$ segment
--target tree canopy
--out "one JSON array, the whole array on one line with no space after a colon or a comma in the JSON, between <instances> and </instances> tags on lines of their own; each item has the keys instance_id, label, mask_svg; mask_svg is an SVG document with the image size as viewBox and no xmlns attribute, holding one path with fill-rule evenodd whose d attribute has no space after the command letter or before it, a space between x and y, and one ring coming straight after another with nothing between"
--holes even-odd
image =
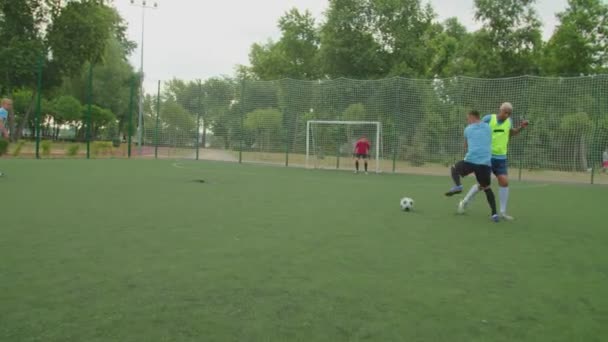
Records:
<instances>
[{"instance_id":1,"label":"tree canopy","mask_svg":"<svg viewBox=\"0 0 608 342\"><path fill-rule=\"evenodd\" d=\"M475 19L481 27L476 31L468 31L455 17L439 22L432 6L419 0L331 0L322 20L315 20L310 13L292 9L278 19L281 36L277 41L253 44L250 53L250 66L238 66L239 74L251 78L265 80L286 78L307 79L329 79L343 77L358 79L373 79L397 76L420 78L463 76L494 78L524 75L546 75L559 76L602 73L606 70L607 60L608 5L599 0L569 0L567 10L556 14L559 24L547 42L542 41L541 22L535 8L536 0L475 0Z\"/></svg>"}]
</instances>

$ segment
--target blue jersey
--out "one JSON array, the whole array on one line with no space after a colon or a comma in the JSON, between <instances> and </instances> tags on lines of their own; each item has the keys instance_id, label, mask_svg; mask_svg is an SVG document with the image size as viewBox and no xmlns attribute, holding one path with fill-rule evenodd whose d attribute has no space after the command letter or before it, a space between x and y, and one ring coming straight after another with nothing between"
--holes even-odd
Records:
<instances>
[{"instance_id":1,"label":"blue jersey","mask_svg":"<svg viewBox=\"0 0 608 342\"><path fill-rule=\"evenodd\" d=\"M6 122L6 121L8 117L8 113L5 108L0 107L0 121L2 121L2 123Z\"/></svg>"},{"instance_id":2,"label":"blue jersey","mask_svg":"<svg viewBox=\"0 0 608 342\"><path fill-rule=\"evenodd\" d=\"M491 122L492 118L492 114L487 114L489 115L485 115L482 119L482 121L489 124ZM492 159L506 160L507 159L507 155L492 155ZM498 123L501 124L505 121L502 121L498 120ZM511 118L506 119L511 121Z\"/></svg>"},{"instance_id":3,"label":"blue jersey","mask_svg":"<svg viewBox=\"0 0 608 342\"><path fill-rule=\"evenodd\" d=\"M481 122L468 125L464 132L464 136L467 142L468 150L464 160L467 162L478 165L486 165L491 166L491 161L492 155L491 151L492 133L490 126L484 122Z\"/></svg>"}]
</instances>

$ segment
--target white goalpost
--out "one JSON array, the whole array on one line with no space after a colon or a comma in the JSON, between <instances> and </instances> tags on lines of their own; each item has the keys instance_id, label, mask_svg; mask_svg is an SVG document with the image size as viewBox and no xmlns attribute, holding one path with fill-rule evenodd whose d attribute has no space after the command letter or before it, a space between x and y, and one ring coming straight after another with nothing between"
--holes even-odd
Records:
<instances>
[{"instance_id":1,"label":"white goalpost","mask_svg":"<svg viewBox=\"0 0 608 342\"><path fill-rule=\"evenodd\" d=\"M382 128L381 122L377 121L353 121L319 120L308 120L306 127L306 157L305 162L306 168L334 168L333 162L335 162L335 168L340 170L340 157L347 155L352 156L356 139L363 135L367 136L371 143L370 160L375 160L375 172L380 173L381 146L382 142L381 138ZM313 158L314 164L310 165Z\"/></svg>"}]
</instances>

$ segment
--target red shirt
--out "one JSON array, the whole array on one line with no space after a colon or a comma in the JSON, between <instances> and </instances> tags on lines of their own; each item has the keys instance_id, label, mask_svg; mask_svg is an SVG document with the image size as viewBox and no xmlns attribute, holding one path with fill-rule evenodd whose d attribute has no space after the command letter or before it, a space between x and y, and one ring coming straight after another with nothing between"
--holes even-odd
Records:
<instances>
[{"instance_id":1,"label":"red shirt","mask_svg":"<svg viewBox=\"0 0 608 342\"><path fill-rule=\"evenodd\" d=\"M363 138L357 141L355 147L355 154L358 154L365 155L369 153L370 145L369 141L367 139Z\"/></svg>"}]
</instances>

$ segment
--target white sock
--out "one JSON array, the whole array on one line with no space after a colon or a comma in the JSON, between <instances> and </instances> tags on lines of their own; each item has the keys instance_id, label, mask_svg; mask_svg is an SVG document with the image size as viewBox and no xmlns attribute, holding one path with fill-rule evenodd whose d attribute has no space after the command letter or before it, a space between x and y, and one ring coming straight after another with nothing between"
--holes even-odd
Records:
<instances>
[{"instance_id":1,"label":"white sock","mask_svg":"<svg viewBox=\"0 0 608 342\"><path fill-rule=\"evenodd\" d=\"M474 199L474 198L478 191L479 193L479 186L480 185L477 184L473 185L465 197L464 200L465 203L469 203L470 201Z\"/></svg>"},{"instance_id":2,"label":"white sock","mask_svg":"<svg viewBox=\"0 0 608 342\"><path fill-rule=\"evenodd\" d=\"M501 187L499 188L500 208L500 212L504 214L505 213L507 212L507 206L509 195L509 188L507 187Z\"/></svg>"}]
</instances>

